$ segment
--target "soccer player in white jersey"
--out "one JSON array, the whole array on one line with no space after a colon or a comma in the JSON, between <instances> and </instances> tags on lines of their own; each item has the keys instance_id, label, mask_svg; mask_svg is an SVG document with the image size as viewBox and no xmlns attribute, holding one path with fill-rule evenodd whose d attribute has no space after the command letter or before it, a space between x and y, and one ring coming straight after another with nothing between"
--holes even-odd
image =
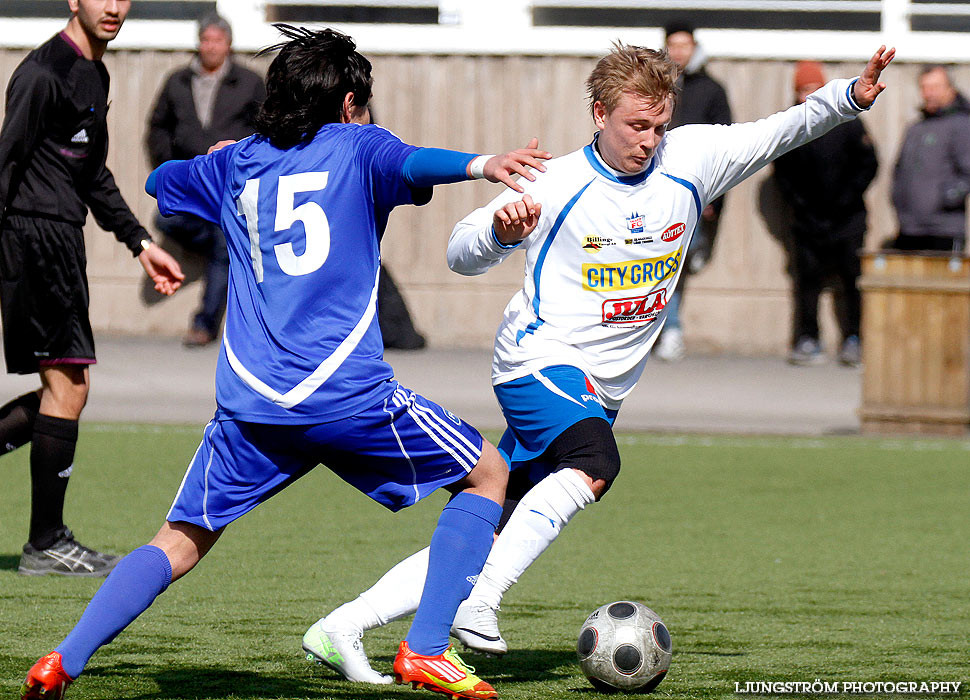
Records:
<instances>
[{"instance_id":1,"label":"soccer player in white jersey","mask_svg":"<svg viewBox=\"0 0 970 700\"><path fill-rule=\"evenodd\" d=\"M112 640L177 579L189 572L217 541L227 525L322 463L375 501L395 511L413 504L439 487L453 492L432 536L427 591L395 660L395 680L462 698L495 699L495 689L475 675L448 645L449 630L458 605L467 595L489 552L501 512L508 470L496 449L454 414L398 384L382 356L383 347L376 309L381 240L390 211L397 205L428 202L432 185L481 177L519 187L510 177L538 167L548 155L533 146L500 156L483 156L409 146L385 129L370 124L371 67L348 36L329 30L316 32L278 25L290 40L269 50L280 49L267 73L267 98L257 118L257 135L190 160L161 164L145 185L163 214L193 214L222 227L231 257L226 331L216 373L217 410L187 471L166 520L152 541L121 559L64 641L31 668L21 690L21 698L60 698L98 648Z\"/></svg>"},{"instance_id":2,"label":"soccer player in white jersey","mask_svg":"<svg viewBox=\"0 0 970 700\"><path fill-rule=\"evenodd\" d=\"M681 274L681 262L702 209L710 202L782 154L867 110L885 86L878 77L894 56L894 49L876 51L858 79L830 81L802 104L753 123L685 126L666 132L672 110L677 67L664 52L619 44L596 65L587 82L592 117L599 131L585 148L548 162L546 171L525 184L525 196L506 192L456 224L447 250L450 267L461 274L478 275L504 260L518 247L525 250L525 284L508 304L496 336L492 372L494 389L509 426L498 447L511 467L503 525L469 598L460 606L451 632L468 647L495 654L505 654L508 646L498 630L496 612L503 595L577 512L602 497L618 474L621 462L611 427L624 398L633 390L664 321L664 308ZM397 564L374 586L312 626L304 639L305 647L316 648L318 639L325 638L347 655L338 670L357 681L374 677L358 652L361 632L412 612L421 593L428 557L426 549Z\"/></svg>"}]
</instances>

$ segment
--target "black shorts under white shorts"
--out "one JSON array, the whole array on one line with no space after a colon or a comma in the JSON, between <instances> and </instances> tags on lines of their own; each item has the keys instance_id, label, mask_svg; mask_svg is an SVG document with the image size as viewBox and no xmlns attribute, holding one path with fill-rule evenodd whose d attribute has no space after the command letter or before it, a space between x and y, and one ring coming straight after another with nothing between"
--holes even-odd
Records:
<instances>
[{"instance_id":1,"label":"black shorts under white shorts","mask_svg":"<svg viewBox=\"0 0 970 700\"><path fill-rule=\"evenodd\" d=\"M81 228L66 222L8 213L0 227L0 311L2 315L4 351L8 373L31 374L45 366L66 365L90 365L96 362L93 336L88 313L89 299L84 240Z\"/></svg>"}]
</instances>

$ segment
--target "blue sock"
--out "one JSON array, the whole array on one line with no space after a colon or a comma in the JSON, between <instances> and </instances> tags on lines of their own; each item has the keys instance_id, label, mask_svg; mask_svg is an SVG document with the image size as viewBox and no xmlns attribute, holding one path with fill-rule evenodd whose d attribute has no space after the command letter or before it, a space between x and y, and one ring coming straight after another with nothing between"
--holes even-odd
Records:
<instances>
[{"instance_id":1,"label":"blue sock","mask_svg":"<svg viewBox=\"0 0 970 700\"><path fill-rule=\"evenodd\" d=\"M171 582L171 564L163 551L155 546L145 545L133 551L119 561L92 599L75 627L55 650L61 653L63 670L74 680L79 676L90 658L97 649L111 641L139 615L150 606Z\"/></svg>"},{"instance_id":2,"label":"blue sock","mask_svg":"<svg viewBox=\"0 0 970 700\"><path fill-rule=\"evenodd\" d=\"M438 655L447 650L449 633L458 607L470 594L475 579L480 573L492 545L494 532L499 522L503 507L489 499L462 491L448 503L443 510L431 539L428 572L420 603L406 639L411 650L422 655Z\"/></svg>"}]
</instances>

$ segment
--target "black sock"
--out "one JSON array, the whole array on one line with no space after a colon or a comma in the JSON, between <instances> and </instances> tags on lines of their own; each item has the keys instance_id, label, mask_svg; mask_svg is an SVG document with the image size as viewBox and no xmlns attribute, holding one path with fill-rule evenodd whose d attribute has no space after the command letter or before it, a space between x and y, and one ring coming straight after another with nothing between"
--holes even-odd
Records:
<instances>
[{"instance_id":1,"label":"black sock","mask_svg":"<svg viewBox=\"0 0 970 700\"><path fill-rule=\"evenodd\" d=\"M78 435L78 421L38 414L35 420L30 458L32 489L32 503L29 542L37 549L45 549L55 542L64 528L63 511L65 496Z\"/></svg>"},{"instance_id":2,"label":"black sock","mask_svg":"<svg viewBox=\"0 0 970 700\"><path fill-rule=\"evenodd\" d=\"M0 408L0 454L8 453L20 447L30 441L33 431L34 422L39 411L40 405L40 398L36 392L30 392L14 399Z\"/></svg>"}]
</instances>

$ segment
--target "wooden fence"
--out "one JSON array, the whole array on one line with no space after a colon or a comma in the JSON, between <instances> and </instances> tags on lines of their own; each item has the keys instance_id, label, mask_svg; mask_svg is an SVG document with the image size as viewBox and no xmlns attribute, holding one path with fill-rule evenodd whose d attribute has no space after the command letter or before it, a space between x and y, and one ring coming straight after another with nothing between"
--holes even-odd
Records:
<instances>
[{"instance_id":1,"label":"wooden fence","mask_svg":"<svg viewBox=\"0 0 970 700\"><path fill-rule=\"evenodd\" d=\"M379 121L410 143L492 153L526 143L534 135L543 147L561 155L588 143L594 130L586 108L583 83L595 60L581 57L374 55L375 92L374 109ZM786 216L764 170L729 193L712 263L693 280L682 311L688 347L699 352L725 351L750 354L784 353L790 332L790 288L783 241ZM498 186L482 182L439 187L430 206L400 209L391 216L383 257L400 285L421 331L437 346L489 346L504 306L522 281L522 259L518 255L480 278L463 278L449 271L444 260L446 241L455 221L496 194ZM197 281L171 299L159 300L148 290L140 267L123 247L89 221L87 231L93 324L98 332L175 335L183 333L198 299L200 285ZM127 200L144 223L152 221L153 201L142 190L149 168L143 144L146 121L156 93L167 73L190 60L188 52L111 51L105 60L112 77L109 125L112 140L109 163ZM916 87L917 65L895 64L884 77L890 87L872 112L862 116L878 148L879 176L867 195L870 213L869 244L874 246L894 233L895 219L887 196L892 167L906 125L915 118L919 99ZM756 119L790 105L792 66L789 62L714 60L708 70L726 86L736 121ZM25 51L0 50L0 79L5 83ZM836 343L830 301L823 301L823 340ZM827 64L828 76L852 76L862 69L858 64ZM970 66L956 70L957 85L970 85ZM188 258L186 267L196 281L201 272L200 261ZM238 59L263 71L267 63L242 56Z\"/></svg>"}]
</instances>

